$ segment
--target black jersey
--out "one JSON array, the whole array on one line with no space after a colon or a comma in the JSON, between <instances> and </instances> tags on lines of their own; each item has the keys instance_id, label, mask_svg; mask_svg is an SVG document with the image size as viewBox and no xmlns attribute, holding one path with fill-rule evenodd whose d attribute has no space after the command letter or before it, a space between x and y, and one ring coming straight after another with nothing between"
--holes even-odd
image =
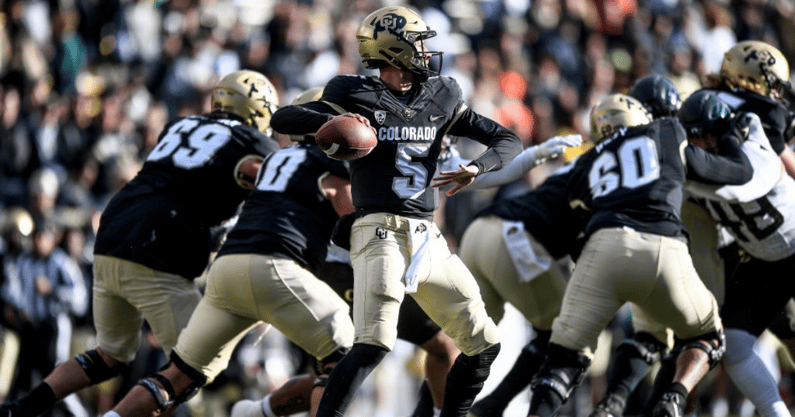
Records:
<instances>
[{"instance_id":1,"label":"black jersey","mask_svg":"<svg viewBox=\"0 0 795 417\"><path fill-rule=\"evenodd\" d=\"M535 189L522 195L503 199L494 202L479 212L478 216L493 214L505 220L522 221L527 231L546 248L550 255L556 258L561 258L577 250L577 237L584 229L589 216L584 210L574 209L570 206L567 196L568 182L572 173L571 165L562 168L547 179Z\"/></svg>"},{"instance_id":2,"label":"black jersey","mask_svg":"<svg viewBox=\"0 0 795 417\"><path fill-rule=\"evenodd\" d=\"M225 242L217 256L236 253L254 253L286 256L314 271L318 270L325 259L333 228L339 217L332 204L321 192L319 183L328 173L345 178L349 177L347 163L328 158L320 148L312 144L302 143L281 150L267 157L260 171L255 188L246 200L236 225L228 234Z\"/></svg>"},{"instance_id":3,"label":"black jersey","mask_svg":"<svg viewBox=\"0 0 795 417\"><path fill-rule=\"evenodd\" d=\"M786 138L785 133L788 126L789 114L787 107L771 98L754 93L741 90L714 90L720 99L724 101L731 108L734 113L743 112L753 113L759 116L764 130L774 151L779 155L783 151L786 145Z\"/></svg>"},{"instance_id":4,"label":"black jersey","mask_svg":"<svg viewBox=\"0 0 795 417\"><path fill-rule=\"evenodd\" d=\"M443 138L446 134L469 137L490 147L485 153L471 162L483 172L499 169L521 152L521 143L516 135L489 119L475 113L464 105L460 88L451 77L432 77L417 86L404 97L398 97L377 78L345 75L333 78L326 86L320 102L282 108L273 115L272 126L276 131L287 134L313 133L328 119L328 115L346 112L357 113L369 119L371 125L377 130L378 144L369 155L350 162L353 200L358 212L364 214L381 211L418 218L430 218L438 205L438 190L429 186L438 163Z\"/></svg>"},{"instance_id":5,"label":"black jersey","mask_svg":"<svg viewBox=\"0 0 795 417\"><path fill-rule=\"evenodd\" d=\"M279 149L277 143L250 126L235 120L190 116L173 120L162 132L157 145L148 156L140 172L114 196L103 211L94 249L96 254L113 256L142 264L155 270L177 274L189 279L197 277L206 268L211 248L210 228L233 216L249 191L238 186L234 178L234 170L238 161L245 156L252 154L266 155Z\"/></svg>"},{"instance_id":6,"label":"black jersey","mask_svg":"<svg viewBox=\"0 0 795 417\"><path fill-rule=\"evenodd\" d=\"M618 133L596 145L594 149L583 155L576 161L571 175L569 197L574 204L581 203L592 210L593 216L586 228L586 236L599 229L610 227L627 227L638 231L676 237L686 237L680 214L685 176L685 168L681 150L686 143L686 134L680 123L672 118L661 118L647 125L619 129Z\"/></svg>"}]
</instances>

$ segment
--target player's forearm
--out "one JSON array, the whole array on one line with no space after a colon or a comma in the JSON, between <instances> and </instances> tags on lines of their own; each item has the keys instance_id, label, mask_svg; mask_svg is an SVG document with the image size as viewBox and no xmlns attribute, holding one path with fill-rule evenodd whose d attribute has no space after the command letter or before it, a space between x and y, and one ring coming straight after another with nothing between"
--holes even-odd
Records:
<instances>
[{"instance_id":1,"label":"player's forearm","mask_svg":"<svg viewBox=\"0 0 795 417\"><path fill-rule=\"evenodd\" d=\"M320 108L314 108L303 106L286 106L279 109L273 114L270 125L276 132L284 134L307 134L314 133L333 115L330 111L326 112Z\"/></svg>"}]
</instances>

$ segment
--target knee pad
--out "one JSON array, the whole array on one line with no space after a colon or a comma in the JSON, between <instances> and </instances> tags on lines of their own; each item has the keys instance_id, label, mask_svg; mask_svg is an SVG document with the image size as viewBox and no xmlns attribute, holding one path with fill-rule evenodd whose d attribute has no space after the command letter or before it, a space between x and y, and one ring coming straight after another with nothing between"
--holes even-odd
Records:
<instances>
[{"instance_id":1,"label":"knee pad","mask_svg":"<svg viewBox=\"0 0 795 417\"><path fill-rule=\"evenodd\" d=\"M184 374L190 378L192 382L187 388L177 395L170 381L165 377L159 373L150 378L145 378L138 381L138 385L142 386L148 390L155 400L160 411L163 411L187 401L195 395L201 387L207 383L207 377L199 371L193 368L182 360L173 350L171 356L171 361L160 370L167 368L172 363ZM168 394L168 400L164 397L157 386L154 381L158 382Z\"/></svg>"},{"instance_id":2,"label":"knee pad","mask_svg":"<svg viewBox=\"0 0 795 417\"><path fill-rule=\"evenodd\" d=\"M725 335L723 331L712 332L693 338L684 340L680 342L680 347L678 350L678 354L686 350L695 348L700 349L708 355L710 368L713 369L720 361L726 349ZM713 343L712 339L717 339L717 344Z\"/></svg>"},{"instance_id":3,"label":"knee pad","mask_svg":"<svg viewBox=\"0 0 795 417\"><path fill-rule=\"evenodd\" d=\"M550 344L547 359L542 366L538 373L533 379L531 383L532 389L537 392L545 389L555 393L564 402L568 399L572 391L581 383L585 376L587 368L590 366L591 360L583 353L566 348L556 344Z\"/></svg>"},{"instance_id":4,"label":"knee pad","mask_svg":"<svg viewBox=\"0 0 795 417\"><path fill-rule=\"evenodd\" d=\"M668 349L666 345L647 333L643 332L638 332L633 336L625 340L617 347L617 351L622 350L629 350L633 355L642 358L649 366L657 362L667 353Z\"/></svg>"},{"instance_id":5,"label":"knee pad","mask_svg":"<svg viewBox=\"0 0 795 417\"><path fill-rule=\"evenodd\" d=\"M339 348L321 360L319 360L313 356L311 359L315 372L319 375L329 375L333 367L329 365L340 361L345 354L351 349L348 348Z\"/></svg>"},{"instance_id":6,"label":"knee pad","mask_svg":"<svg viewBox=\"0 0 795 417\"><path fill-rule=\"evenodd\" d=\"M75 355L75 359L89 378L91 385L95 385L117 376L121 371L129 366L126 364L120 363L110 368L95 349Z\"/></svg>"}]
</instances>

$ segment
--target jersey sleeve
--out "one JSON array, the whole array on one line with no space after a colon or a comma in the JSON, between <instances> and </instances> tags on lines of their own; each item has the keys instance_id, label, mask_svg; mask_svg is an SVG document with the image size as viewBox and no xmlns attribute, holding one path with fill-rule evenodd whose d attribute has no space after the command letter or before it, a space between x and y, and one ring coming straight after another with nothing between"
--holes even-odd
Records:
<instances>
[{"instance_id":1,"label":"jersey sleeve","mask_svg":"<svg viewBox=\"0 0 795 417\"><path fill-rule=\"evenodd\" d=\"M470 163L478 167L481 173L498 170L506 165L522 151L522 143L516 134L492 120L476 113L470 108L466 108L458 119L451 127L448 133L457 136L467 137L487 146L487 150Z\"/></svg>"}]
</instances>

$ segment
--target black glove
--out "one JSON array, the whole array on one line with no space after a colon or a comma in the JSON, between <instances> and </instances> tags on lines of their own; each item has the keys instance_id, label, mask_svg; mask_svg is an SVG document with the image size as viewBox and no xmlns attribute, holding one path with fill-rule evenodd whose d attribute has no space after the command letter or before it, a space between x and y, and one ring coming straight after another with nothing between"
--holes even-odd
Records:
<instances>
[{"instance_id":1,"label":"black glove","mask_svg":"<svg viewBox=\"0 0 795 417\"><path fill-rule=\"evenodd\" d=\"M751 117L750 113L740 112L730 121L728 130L727 135L733 135L742 143L747 139L750 132Z\"/></svg>"},{"instance_id":2,"label":"black glove","mask_svg":"<svg viewBox=\"0 0 795 417\"><path fill-rule=\"evenodd\" d=\"M790 112L788 116L785 131L785 143L788 145L795 143L795 112Z\"/></svg>"},{"instance_id":3,"label":"black glove","mask_svg":"<svg viewBox=\"0 0 795 417\"><path fill-rule=\"evenodd\" d=\"M354 222L358 216L355 211L340 217L336 223L333 231L331 239L333 243L343 249L350 251L351 245L350 246L351 229Z\"/></svg>"}]
</instances>

